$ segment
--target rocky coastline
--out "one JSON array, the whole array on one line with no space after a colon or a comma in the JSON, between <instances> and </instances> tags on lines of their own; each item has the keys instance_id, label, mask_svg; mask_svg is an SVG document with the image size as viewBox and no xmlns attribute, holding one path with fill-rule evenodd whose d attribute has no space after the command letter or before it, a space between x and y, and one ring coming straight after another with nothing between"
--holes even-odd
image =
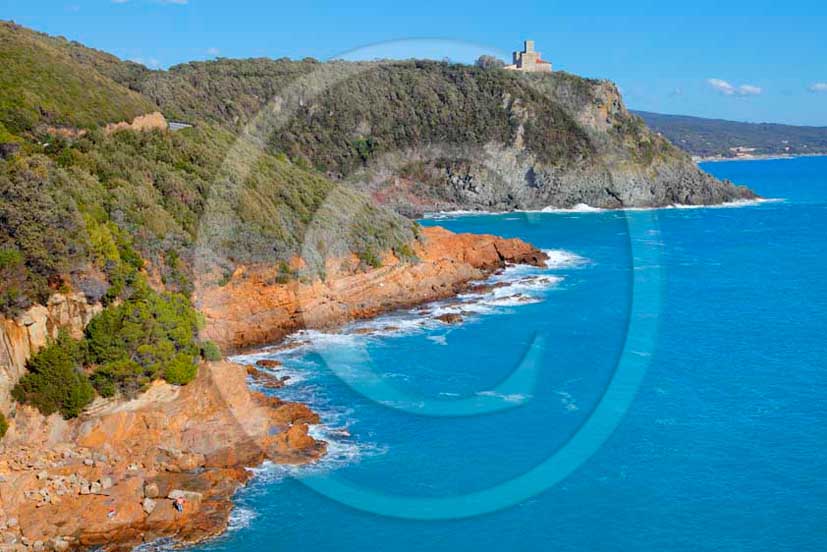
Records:
<instances>
[{"instance_id":1,"label":"rocky coastline","mask_svg":"<svg viewBox=\"0 0 827 552\"><path fill-rule=\"evenodd\" d=\"M267 460L277 463L304 464L323 456L327 444L308 435L308 427L320 420L307 406L283 401L251 390L247 380L258 376L246 368L225 361L202 364L197 379L183 388L156 381L147 392L130 401L98 399L81 417L67 421L56 415L46 418L30 407L16 405L0 453L0 550L124 550L165 537L180 543L191 543L215 536L226 530L234 492L252 476L248 469ZM225 286L197 289L196 300L207 321L205 333L230 351L278 341L293 331L307 327L327 327L454 295L512 262L543 266L546 254L521 240L484 235L457 234L436 227L424 229L413 247L417 260L402 260L388 253L379 268L360 270L355 258L331 263L326 281L277 283L269 267L246 267L239 269ZM176 499L183 499L182 511L176 510Z\"/></svg>"}]
</instances>

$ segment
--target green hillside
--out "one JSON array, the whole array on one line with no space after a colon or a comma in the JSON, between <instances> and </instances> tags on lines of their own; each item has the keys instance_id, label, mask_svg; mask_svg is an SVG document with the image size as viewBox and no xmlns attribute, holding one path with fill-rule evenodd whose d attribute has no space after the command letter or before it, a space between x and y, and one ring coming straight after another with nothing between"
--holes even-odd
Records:
<instances>
[{"instance_id":1,"label":"green hillside","mask_svg":"<svg viewBox=\"0 0 827 552\"><path fill-rule=\"evenodd\" d=\"M33 131L39 124L87 128L107 123L128 120L156 109L148 99L105 76L98 69L118 66L129 67L111 56L75 45L65 40L50 37L8 22L0 22L0 121L13 135Z\"/></svg>"}]
</instances>

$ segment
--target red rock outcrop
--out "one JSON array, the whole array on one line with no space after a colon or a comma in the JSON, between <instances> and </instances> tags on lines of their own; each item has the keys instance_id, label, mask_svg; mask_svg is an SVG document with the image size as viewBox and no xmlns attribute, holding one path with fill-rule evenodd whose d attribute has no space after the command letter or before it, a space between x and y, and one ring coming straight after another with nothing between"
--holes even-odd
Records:
<instances>
[{"instance_id":1,"label":"red rock outcrop","mask_svg":"<svg viewBox=\"0 0 827 552\"><path fill-rule=\"evenodd\" d=\"M439 227L422 229L422 239L415 246L416 262L404 262L391 255L386 256L381 267L364 272L354 269L356 262L328 263L327 280L310 283L293 282L286 284L276 284L277 267L244 267L236 271L230 282L223 286L200 287L196 294L196 303L207 319L206 336L220 344L224 350L234 350L277 341L296 329L334 326L354 319L370 317L386 311L452 296L466 288L470 282L482 279L509 263L520 263L541 266L547 257L543 252L519 239L505 239L490 235L456 234Z\"/></svg>"},{"instance_id":2,"label":"red rock outcrop","mask_svg":"<svg viewBox=\"0 0 827 552\"><path fill-rule=\"evenodd\" d=\"M245 367L223 362L204 365L195 381L181 388L157 381L145 394L129 402L98 401L78 420L65 421L56 416L46 418L28 407L19 407L4 441L0 462L0 532L3 542L37 550L86 548L100 545L109 550L121 550L165 536L191 543L217 534L225 530L235 490L251 476L245 468L258 465L268 459L277 463L304 463L322 456L327 446L308 435L308 423L318 423L318 416L304 405L283 402L248 390ZM175 509L174 498L185 499L182 513Z\"/></svg>"}]
</instances>

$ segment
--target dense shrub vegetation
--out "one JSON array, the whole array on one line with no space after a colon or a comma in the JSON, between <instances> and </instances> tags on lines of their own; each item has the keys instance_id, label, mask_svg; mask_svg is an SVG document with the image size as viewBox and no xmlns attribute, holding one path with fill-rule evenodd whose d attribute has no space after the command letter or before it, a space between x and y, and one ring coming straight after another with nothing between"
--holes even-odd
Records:
<instances>
[{"instance_id":1,"label":"dense shrub vegetation","mask_svg":"<svg viewBox=\"0 0 827 552\"><path fill-rule=\"evenodd\" d=\"M119 393L129 398L137 395L156 379L162 378L173 384L184 385L195 377L202 349L215 360L215 346L197 341L200 319L186 296L173 293L159 293L151 289L140 274L132 273L129 277L129 296L120 303L106 308L89 323L81 340L75 340L64 333L33 356L26 365L29 371L12 391L17 401L34 405L46 415L59 411L66 418L77 416L97 393L106 398Z\"/></svg>"},{"instance_id":2,"label":"dense shrub vegetation","mask_svg":"<svg viewBox=\"0 0 827 552\"><path fill-rule=\"evenodd\" d=\"M129 396L143 390L147 384L162 376L171 383L185 384L195 376L196 363L202 347L196 340L199 324L198 315L184 295L170 293L157 293L148 286L143 279L139 277L129 298L119 304L106 309L88 324L85 334L87 363L97 366L92 378L96 388L104 396L113 394L115 389Z\"/></svg>"},{"instance_id":3,"label":"dense shrub vegetation","mask_svg":"<svg viewBox=\"0 0 827 552\"><path fill-rule=\"evenodd\" d=\"M0 439L2 439L5 435L8 430L8 422L5 416L1 411L0 413Z\"/></svg>"},{"instance_id":4,"label":"dense shrub vegetation","mask_svg":"<svg viewBox=\"0 0 827 552\"><path fill-rule=\"evenodd\" d=\"M76 417L94 398L94 390L82 367L84 356L83 343L72 339L67 333L61 333L56 340L43 348L27 362L28 373L22 378L12 391L12 396L19 402L31 404L36 407L46 416L58 411L66 418Z\"/></svg>"}]
</instances>

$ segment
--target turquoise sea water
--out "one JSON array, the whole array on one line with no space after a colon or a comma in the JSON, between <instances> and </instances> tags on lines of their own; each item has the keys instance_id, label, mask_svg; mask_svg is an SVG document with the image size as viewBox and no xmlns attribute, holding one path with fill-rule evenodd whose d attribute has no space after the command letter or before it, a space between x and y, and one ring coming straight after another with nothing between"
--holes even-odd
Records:
<instances>
[{"instance_id":1,"label":"turquoise sea water","mask_svg":"<svg viewBox=\"0 0 827 552\"><path fill-rule=\"evenodd\" d=\"M495 279L510 284L479 294L355 325L338 334L312 332L295 337L302 347L244 357L247 363L266 355L283 361L292 380L279 396L311 402L331 428L348 428L350 438L317 428L317 433L332 440L331 456L312 468L266 467L239 496L230 533L197 549L214 551L515 550L827 550L827 273L827 158L706 164L704 169L782 201L733 208L669 209L646 212L582 212L460 216L423 221L457 230L521 237L552 253L548 270L511 269ZM329 477L355 491L344 499L374 494L376 508L394 512L382 499L389 494L419 503L430 498L459 497L509 482L542 463L582 431L616 374L627 333L643 326L657 330L651 343L637 343L635 353L648 368L627 410L617 412L617 427L604 444L569 476L550 488L528 488L535 495L495 512L458 519L414 520L362 511L320 494L301 481L301 476ZM432 318L444 312L461 312L465 322L448 326ZM648 303L644 321L629 313L635 301ZM640 282L657 291L656 300L643 294Z\"/></svg>"}]
</instances>

